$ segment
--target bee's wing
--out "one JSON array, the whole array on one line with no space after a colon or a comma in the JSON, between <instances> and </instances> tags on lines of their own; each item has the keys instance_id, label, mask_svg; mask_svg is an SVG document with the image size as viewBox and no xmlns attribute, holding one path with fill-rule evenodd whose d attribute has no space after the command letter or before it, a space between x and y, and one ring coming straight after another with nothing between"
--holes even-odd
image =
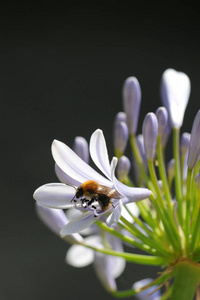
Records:
<instances>
[{"instance_id":1,"label":"bee's wing","mask_svg":"<svg viewBox=\"0 0 200 300\"><path fill-rule=\"evenodd\" d=\"M110 198L118 199L122 198L121 197L120 193L116 190L102 185L99 185L97 191L98 194L104 195Z\"/></svg>"}]
</instances>

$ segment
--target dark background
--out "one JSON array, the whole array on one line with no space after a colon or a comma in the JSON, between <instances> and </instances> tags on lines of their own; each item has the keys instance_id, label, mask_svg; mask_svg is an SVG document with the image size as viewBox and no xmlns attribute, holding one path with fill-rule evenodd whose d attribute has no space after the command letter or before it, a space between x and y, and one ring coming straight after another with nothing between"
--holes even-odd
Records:
<instances>
[{"instance_id":1,"label":"dark background","mask_svg":"<svg viewBox=\"0 0 200 300\"><path fill-rule=\"evenodd\" d=\"M122 110L121 95L122 84L128 76L136 76L140 82L142 90L142 106L138 133L140 133L142 121L147 112L154 111L160 104L159 88L161 73L169 67L188 73L192 83L192 92L184 123L183 130L190 131L193 119L199 107L200 57L199 5L193 1L157 1L132 1L88 2L66 1L64 6L57 3L23 6L18 3L14 6L8 3L0 6L0 124L1 132L0 229L1 242L0 249L0 300L46 299L53 300L80 299L113 299L102 288L95 276L92 266L81 269L75 269L65 264L64 259L68 245L60 240L44 227L36 217L32 195L35 189L45 183L57 181L54 171L54 163L51 155L50 146L53 139L59 139L72 147L74 136L81 135L88 139L95 129L100 128L104 131L111 158L113 154L112 147L112 135L113 119L116 113ZM147 277L155 277L157 269L138 265L129 265L128 269L118 282L120 289L130 288L134 281Z\"/></svg>"}]
</instances>

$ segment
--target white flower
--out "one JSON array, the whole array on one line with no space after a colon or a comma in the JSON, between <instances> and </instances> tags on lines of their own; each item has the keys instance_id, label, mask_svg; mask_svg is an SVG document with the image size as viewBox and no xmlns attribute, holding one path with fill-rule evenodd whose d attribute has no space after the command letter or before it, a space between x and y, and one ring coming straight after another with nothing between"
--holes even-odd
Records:
<instances>
[{"instance_id":1,"label":"white flower","mask_svg":"<svg viewBox=\"0 0 200 300\"><path fill-rule=\"evenodd\" d=\"M105 289L109 291L115 291L117 288L116 284L115 279L121 275L125 268L126 263L124 259L120 257L107 255L97 252L93 251L93 250L80 245L72 245L69 249L66 256L66 262L71 265L75 267L84 267L92 263L93 263L96 274L101 282ZM123 251L122 241L114 236L113 236L105 232L104 239L105 243L113 250L124 252ZM104 248L102 238L98 235L95 235L85 238L84 243L91 246L100 248Z\"/></svg>"},{"instance_id":2,"label":"white flower","mask_svg":"<svg viewBox=\"0 0 200 300\"><path fill-rule=\"evenodd\" d=\"M115 176L115 170L117 163L117 158L113 158L110 165L105 140L102 131L98 129L92 135L90 141L90 154L93 161L100 170L107 178L104 177L97 172L86 163L72 150L65 144L56 140L55 139L52 145L52 154L56 163L57 167L56 166L57 173L64 183L53 183L44 185L37 189L34 194L34 198L42 205L49 207L66 209L73 206L78 209L84 211L84 213L68 223L61 231L61 236L65 236L82 230L88 227L95 222L98 218L106 217L107 213L111 213L107 219L107 225L111 226L113 222L117 222L120 217L123 204L125 204L138 201L150 197L151 191L145 188L135 188L126 186L117 180ZM76 188L88 180L93 180L106 187L116 189L121 196L121 199L113 199L113 205L108 210L104 211L95 202L95 208L90 205L88 205L79 199L75 199ZM74 186L66 185L70 184ZM72 201L73 198L76 201Z\"/></svg>"},{"instance_id":3,"label":"white flower","mask_svg":"<svg viewBox=\"0 0 200 300\"><path fill-rule=\"evenodd\" d=\"M184 73L182 72L178 72L172 69L166 69L162 76L161 85L161 93L162 101L165 107L167 108L171 123L172 127L179 128L182 126L184 116L186 107L187 106L190 94L190 80L188 76Z\"/></svg>"}]
</instances>

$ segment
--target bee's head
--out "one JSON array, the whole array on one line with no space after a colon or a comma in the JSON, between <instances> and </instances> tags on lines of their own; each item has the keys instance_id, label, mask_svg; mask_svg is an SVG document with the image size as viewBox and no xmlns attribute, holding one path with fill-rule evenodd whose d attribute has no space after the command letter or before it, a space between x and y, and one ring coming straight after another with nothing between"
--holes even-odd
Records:
<instances>
[{"instance_id":1,"label":"bee's head","mask_svg":"<svg viewBox=\"0 0 200 300\"><path fill-rule=\"evenodd\" d=\"M83 188L82 187L78 187L76 191L75 197L78 198L82 197L84 193Z\"/></svg>"}]
</instances>

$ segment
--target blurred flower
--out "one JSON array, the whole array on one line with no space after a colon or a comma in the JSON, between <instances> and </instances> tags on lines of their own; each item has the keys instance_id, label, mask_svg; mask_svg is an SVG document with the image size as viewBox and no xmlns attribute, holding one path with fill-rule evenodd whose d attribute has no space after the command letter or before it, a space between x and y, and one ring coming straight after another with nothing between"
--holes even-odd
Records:
<instances>
[{"instance_id":1,"label":"blurred flower","mask_svg":"<svg viewBox=\"0 0 200 300\"><path fill-rule=\"evenodd\" d=\"M182 126L185 110L189 99L190 93L190 82L189 78L186 74L182 72L178 72L172 69L168 69L163 73L161 83L161 95L162 101L165 107L167 108L171 123L171 126L177 128L175 127L179 128Z\"/></svg>"},{"instance_id":2,"label":"blurred flower","mask_svg":"<svg viewBox=\"0 0 200 300\"><path fill-rule=\"evenodd\" d=\"M123 87L123 105L127 118L127 123L129 131L130 134L135 135L137 129L139 114L141 102L141 92L140 85L136 77L130 77L125 80Z\"/></svg>"}]
</instances>

